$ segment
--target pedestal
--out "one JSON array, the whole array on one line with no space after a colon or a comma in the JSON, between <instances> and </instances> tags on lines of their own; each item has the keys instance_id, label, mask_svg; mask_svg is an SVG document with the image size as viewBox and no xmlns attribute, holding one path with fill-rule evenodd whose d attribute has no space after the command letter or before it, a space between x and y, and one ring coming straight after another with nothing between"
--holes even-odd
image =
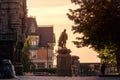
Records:
<instances>
[{"instance_id":1,"label":"pedestal","mask_svg":"<svg viewBox=\"0 0 120 80\"><path fill-rule=\"evenodd\" d=\"M57 57L57 75L60 76L72 76L72 72L71 68L72 64L71 62L72 58L70 54L71 50L70 49L62 48L64 49L59 49L58 52L59 53Z\"/></svg>"},{"instance_id":2,"label":"pedestal","mask_svg":"<svg viewBox=\"0 0 120 80\"><path fill-rule=\"evenodd\" d=\"M14 65L16 73L16 75L23 75L23 65L20 63L18 63Z\"/></svg>"}]
</instances>

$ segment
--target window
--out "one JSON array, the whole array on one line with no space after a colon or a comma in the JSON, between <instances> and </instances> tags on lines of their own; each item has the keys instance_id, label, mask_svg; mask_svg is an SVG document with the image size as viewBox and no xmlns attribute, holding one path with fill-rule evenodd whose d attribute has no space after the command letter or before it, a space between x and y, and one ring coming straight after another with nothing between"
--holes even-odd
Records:
<instances>
[{"instance_id":1,"label":"window","mask_svg":"<svg viewBox=\"0 0 120 80\"><path fill-rule=\"evenodd\" d=\"M36 59L37 57L37 51L30 51L31 53L31 59Z\"/></svg>"},{"instance_id":2,"label":"window","mask_svg":"<svg viewBox=\"0 0 120 80\"><path fill-rule=\"evenodd\" d=\"M48 59L51 60L52 60L52 56L53 58L52 54L52 50L48 49Z\"/></svg>"},{"instance_id":3,"label":"window","mask_svg":"<svg viewBox=\"0 0 120 80\"><path fill-rule=\"evenodd\" d=\"M50 66L49 64L49 68L52 68L51 64Z\"/></svg>"},{"instance_id":4,"label":"window","mask_svg":"<svg viewBox=\"0 0 120 80\"><path fill-rule=\"evenodd\" d=\"M46 68L45 67L45 63L42 62L37 64L38 69Z\"/></svg>"},{"instance_id":5,"label":"window","mask_svg":"<svg viewBox=\"0 0 120 80\"><path fill-rule=\"evenodd\" d=\"M30 40L30 45L33 46L38 46L39 42L39 36L29 36Z\"/></svg>"},{"instance_id":6,"label":"window","mask_svg":"<svg viewBox=\"0 0 120 80\"><path fill-rule=\"evenodd\" d=\"M31 33L34 33L35 31L35 24L33 22L31 25Z\"/></svg>"}]
</instances>

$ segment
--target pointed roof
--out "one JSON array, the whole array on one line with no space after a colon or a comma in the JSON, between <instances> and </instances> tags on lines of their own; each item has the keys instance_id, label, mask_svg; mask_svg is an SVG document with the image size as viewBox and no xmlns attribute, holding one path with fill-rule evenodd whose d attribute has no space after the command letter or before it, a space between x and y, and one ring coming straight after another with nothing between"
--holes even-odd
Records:
<instances>
[{"instance_id":1,"label":"pointed roof","mask_svg":"<svg viewBox=\"0 0 120 80\"><path fill-rule=\"evenodd\" d=\"M28 16L27 21L26 33L26 37L28 35L38 35L37 23L35 18L33 17L29 17Z\"/></svg>"},{"instance_id":2,"label":"pointed roof","mask_svg":"<svg viewBox=\"0 0 120 80\"><path fill-rule=\"evenodd\" d=\"M39 36L39 42L38 46L41 47L48 47L50 43L55 43L55 36L53 28L53 25L43 25L38 27L37 24L36 19L33 17L29 17L28 19L27 17L27 22L26 33L26 37L29 35L35 36L33 35L38 36Z\"/></svg>"},{"instance_id":3,"label":"pointed roof","mask_svg":"<svg viewBox=\"0 0 120 80\"><path fill-rule=\"evenodd\" d=\"M40 37L39 40L40 38L39 43L39 47L47 47L49 43L55 43L55 37L53 29L53 26L51 25L49 26L42 26L38 27L39 35Z\"/></svg>"}]
</instances>

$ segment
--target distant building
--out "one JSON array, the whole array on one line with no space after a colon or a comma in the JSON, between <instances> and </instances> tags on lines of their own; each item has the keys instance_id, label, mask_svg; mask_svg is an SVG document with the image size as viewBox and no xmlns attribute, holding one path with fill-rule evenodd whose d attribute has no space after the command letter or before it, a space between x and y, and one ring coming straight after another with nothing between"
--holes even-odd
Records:
<instances>
[{"instance_id":1,"label":"distant building","mask_svg":"<svg viewBox=\"0 0 120 80\"><path fill-rule=\"evenodd\" d=\"M51 25L47 26L40 26L38 27L39 35L39 39L40 37L38 47L39 47L38 52L39 55L41 55L41 57L39 57L39 60L42 62L39 64L39 68L53 68L53 63L54 51L53 53L55 42L55 37L53 29L53 26Z\"/></svg>"},{"instance_id":2,"label":"distant building","mask_svg":"<svg viewBox=\"0 0 120 80\"><path fill-rule=\"evenodd\" d=\"M54 51L53 53L55 41L55 37L53 29L53 26L52 25L46 26L39 26L38 28L36 21L36 19L32 17L31 17L27 19L27 22L26 35L29 39L30 37L30 58L34 64L36 69L47 68L53 68L53 63Z\"/></svg>"}]
</instances>

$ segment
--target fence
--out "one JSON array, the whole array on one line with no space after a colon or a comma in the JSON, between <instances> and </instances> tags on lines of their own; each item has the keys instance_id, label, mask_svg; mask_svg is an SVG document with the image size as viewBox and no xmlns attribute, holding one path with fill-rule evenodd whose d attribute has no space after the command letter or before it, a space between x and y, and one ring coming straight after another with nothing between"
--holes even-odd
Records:
<instances>
[{"instance_id":1,"label":"fence","mask_svg":"<svg viewBox=\"0 0 120 80\"><path fill-rule=\"evenodd\" d=\"M101 75L101 63L80 63L79 71L79 75L82 76L97 76ZM105 75L109 75L117 73L117 69L116 65L112 65L114 64L110 65L106 65L105 74Z\"/></svg>"}]
</instances>

